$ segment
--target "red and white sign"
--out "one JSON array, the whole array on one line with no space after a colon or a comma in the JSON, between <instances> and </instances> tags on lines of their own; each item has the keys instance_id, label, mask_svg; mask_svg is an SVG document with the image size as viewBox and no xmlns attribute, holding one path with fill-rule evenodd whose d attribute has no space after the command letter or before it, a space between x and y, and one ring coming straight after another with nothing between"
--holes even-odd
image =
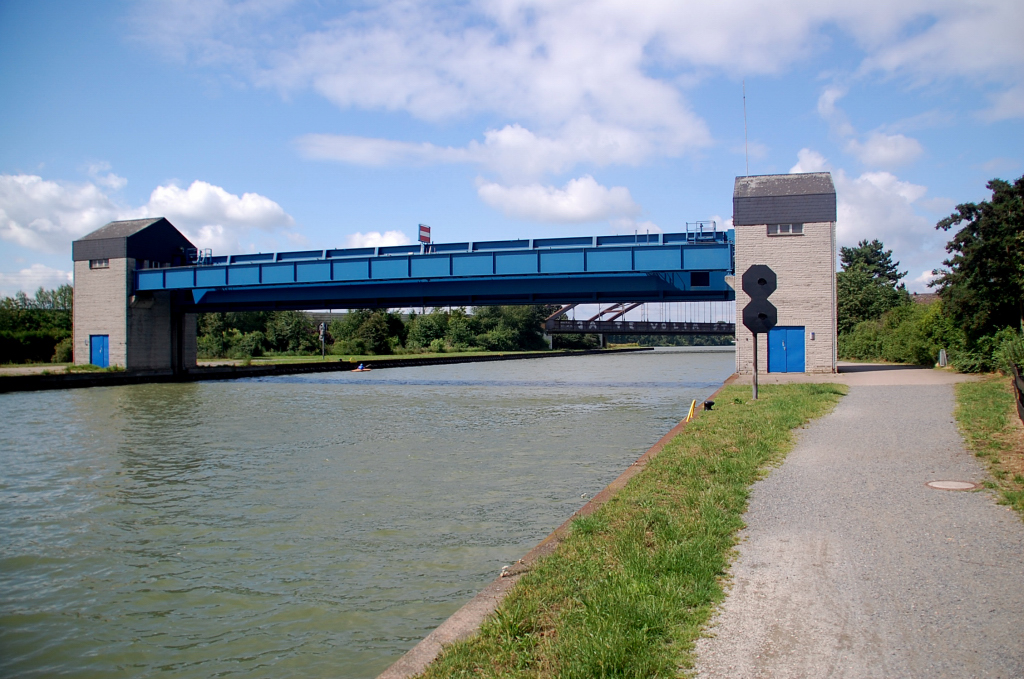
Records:
<instances>
[{"instance_id":1,"label":"red and white sign","mask_svg":"<svg viewBox=\"0 0 1024 679\"><path fill-rule=\"evenodd\" d=\"M419 242L426 243L431 243L431 238L430 227L421 223L419 226Z\"/></svg>"}]
</instances>

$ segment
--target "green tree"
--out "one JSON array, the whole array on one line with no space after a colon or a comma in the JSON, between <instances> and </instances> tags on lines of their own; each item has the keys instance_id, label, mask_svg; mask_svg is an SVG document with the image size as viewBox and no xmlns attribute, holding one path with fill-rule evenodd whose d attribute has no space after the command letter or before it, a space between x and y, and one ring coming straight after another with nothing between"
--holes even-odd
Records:
<instances>
[{"instance_id":1,"label":"green tree","mask_svg":"<svg viewBox=\"0 0 1024 679\"><path fill-rule=\"evenodd\" d=\"M406 326L400 314L384 309L374 310L359 309L350 311L341 318L330 322L329 333L334 344L331 352L342 354L359 354L370 352L377 354L387 354L402 346L406 339Z\"/></svg>"},{"instance_id":2,"label":"green tree","mask_svg":"<svg viewBox=\"0 0 1024 679\"><path fill-rule=\"evenodd\" d=\"M335 342L351 340L355 338L356 334L360 327L368 320L372 313L370 310L362 309L351 310L339 319L332 320L329 327L329 333Z\"/></svg>"},{"instance_id":3,"label":"green tree","mask_svg":"<svg viewBox=\"0 0 1024 679\"><path fill-rule=\"evenodd\" d=\"M371 313L356 331L355 338L364 342L369 351L375 354L391 354L391 346L389 342L389 328L386 310L378 310Z\"/></svg>"},{"instance_id":4,"label":"green tree","mask_svg":"<svg viewBox=\"0 0 1024 679\"><path fill-rule=\"evenodd\" d=\"M266 340L274 350L283 352L302 353L319 351L319 341L315 322L307 315L299 311L280 311L274 312L267 326Z\"/></svg>"},{"instance_id":5,"label":"green tree","mask_svg":"<svg viewBox=\"0 0 1024 679\"><path fill-rule=\"evenodd\" d=\"M42 331L62 335L72 333L73 286L64 284L53 290L47 290L40 287L33 298L21 290L13 297L6 297L0 300L0 331L13 332Z\"/></svg>"},{"instance_id":6,"label":"green tree","mask_svg":"<svg viewBox=\"0 0 1024 679\"><path fill-rule=\"evenodd\" d=\"M484 348L492 350L537 350L547 348L542 327L544 320L556 307L537 305L511 306L479 307L475 309L475 317L479 323L481 334L477 336L477 343Z\"/></svg>"},{"instance_id":7,"label":"green tree","mask_svg":"<svg viewBox=\"0 0 1024 679\"><path fill-rule=\"evenodd\" d=\"M435 308L428 314L421 314L412 319L408 332L408 345L416 347L429 347L434 340L444 340L446 336L449 316L443 309Z\"/></svg>"},{"instance_id":8,"label":"green tree","mask_svg":"<svg viewBox=\"0 0 1024 679\"><path fill-rule=\"evenodd\" d=\"M460 349L464 349L475 343L476 332L474 332L474 325L480 327L475 318L468 316L464 308L458 308L450 312L445 336L446 344L454 348Z\"/></svg>"},{"instance_id":9,"label":"green tree","mask_svg":"<svg viewBox=\"0 0 1024 679\"><path fill-rule=\"evenodd\" d=\"M273 315L273 312L265 311L250 311L246 312L229 312L224 315L224 322L227 327L237 329L240 333L247 334L255 332L265 333L268 325Z\"/></svg>"},{"instance_id":10,"label":"green tree","mask_svg":"<svg viewBox=\"0 0 1024 679\"><path fill-rule=\"evenodd\" d=\"M840 335L849 334L860 322L878 319L888 311L911 303L909 295L900 280L907 274L898 270L899 262L892 262L892 250L885 250L883 243L876 239L871 241L861 240L856 248L848 247L841 248L840 257L843 270L837 274L838 331Z\"/></svg>"},{"instance_id":11,"label":"green tree","mask_svg":"<svg viewBox=\"0 0 1024 679\"><path fill-rule=\"evenodd\" d=\"M1020 328L1024 333L1024 176L1011 183L997 179L988 182L987 187L992 193L992 200L958 205L955 213L937 223L936 228L946 231L964 224L948 243L946 249L952 256L943 262L945 268L934 271L939 277L931 284L937 287L947 312L960 324L970 341L975 342L981 337L991 335L1004 328Z\"/></svg>"},{"instance_id":12,"label":"green tree","mask_svg":"<svg viewBox=\"0 0 1024 679\"><path fill-rule=\"evenodd\" d=\"M906 276L907 272L898 272L899 262L892 262L892 250L885 250L882 242L876 239L871 241L863 240L859 242L856 248L843 246L840 251L841 264L844 271L855 269L863 270L876 279L886 281L890 287L902 289L904 286L899 281Z\"/></svg>"}]
</instances>

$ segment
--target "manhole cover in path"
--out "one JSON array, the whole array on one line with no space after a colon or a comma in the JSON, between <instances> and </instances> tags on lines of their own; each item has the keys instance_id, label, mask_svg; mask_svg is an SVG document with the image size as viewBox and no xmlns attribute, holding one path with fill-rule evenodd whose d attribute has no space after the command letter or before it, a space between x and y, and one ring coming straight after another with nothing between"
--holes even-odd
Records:
<instances>
[{"instance_id":1,"label":"manhole cover in path","mask_svg":"<svg viewBox=\"0 0 1024 679\"><path fill-rule=\"evenodd\" d=\"M971 490L977 488L978 484L963 481L942 480L938 481L933 481L926 484L929 487L942 490L955 490L959 491L966 490Z\"/></svg>"}]
</instances>

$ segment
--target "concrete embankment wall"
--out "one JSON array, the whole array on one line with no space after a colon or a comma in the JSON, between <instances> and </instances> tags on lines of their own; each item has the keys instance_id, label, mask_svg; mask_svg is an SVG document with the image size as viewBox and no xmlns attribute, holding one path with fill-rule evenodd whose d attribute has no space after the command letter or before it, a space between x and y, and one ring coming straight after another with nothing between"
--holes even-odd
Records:
<instances>
[{"instance_id":1,"label":"concrete embankment wall","mask_svg":"<svg viewBox=\"0 0 1024 679\"><path fill-rule=\"evenodd\" d=\"M345 371L351 371L357 364L346 360L333 360L322 362L242 366L218 366L190 369L184 374L129 372L76 373L43 375L14 375L0 377L0 392L29 391L154 383L188 382ZM646 347L591 351L513 353L482 356L462 356L456 355L433 357L398 359L384 357L377 359L363 361L364 365L376 370L380 369L479 362L502 361L634 352L653 350Z\"/></svg>"}]
</instances>

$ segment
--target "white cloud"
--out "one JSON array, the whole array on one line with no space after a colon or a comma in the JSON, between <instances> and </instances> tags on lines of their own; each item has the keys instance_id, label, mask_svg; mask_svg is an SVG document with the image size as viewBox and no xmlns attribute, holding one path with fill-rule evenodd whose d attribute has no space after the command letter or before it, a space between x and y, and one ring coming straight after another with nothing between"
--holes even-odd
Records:
<instances>
[{"instance_id":1,"label":"white cloud","mask_svg":"<svg viewBox=\"0 0 1024 679\"><path fill-rule=\"evenodd\" d=\"M855 178L848 177L843 170L834 173L838 203L837 240L840 246L853 246L861 240L877 238L894 251L894 259L901 261L904 270L930 270L939 266L945 255L945 244L949 234L935 230L931 222L916 211L927 192L927 187L900 180L890 172L866 172ZM925 292L926 286L916 279L908 282L908 289Z\"/></svg>"},{"instance_id":2,"label":"white cloud","mask_svg":"<svg viewBox=\"0 0 1024 679\"><path fill-rule=\"evenodd\" d=\"M992 106L981 113L982 118L990 122L1008 119L1024 118L1024 84L1019 84L1013 87L992 96Z\"/></svg>"},{"instance_id":3,"label":"white cloud","mask_svg":"<svg viewBox=\"0 0 1024 679\"><path fill-rule=\"evenodd\" d=\"M124 187L127 183L127 179L110 172L111 166L109 163L104 161L90 164L87 169L89 176L92 177L94 182L109 189L118 190Z\"/></svg>"},{"instance_id":4,"label":"white cloud","mask_svg":"<svg viewBox=\"0 0 1024 679\"><path fill-rule=\"evenodd\" d=\"M789 173L805 173L826 171L830 169L829 164L822 154L807 148L803 148L798 153L798 160L797 164L790 168Z\"/></svg>"},{"instance_id":5,"label":"white cloud","mask_svg":"<svg viewBox=\"0 0 1024 679\"><path fill-rule=\"evenodd\" d=\"M139 37L175 58L236 66L259 83L290 89L312 86L340 105L408 111L428 119L481 109L518 115L553 114L564 120L588 106L637 115L645 100L615 100L615 92L647 91L674 99L649 73L655 66L671 77L687 79L709 68L736 74L772 74L828 48L831 31L850 35L865 53L864 69L939 78L951 73L1014 81L1022 58L1018 33L1024 14L1018 3L995 0L964 2L926 0L842 2L699 0L642 4L608 1L541 2L530 0L459 4L410 0L401 3L359 4L318 16L312 11L288 13L295 3L290 0L231 2L203 0L156 0L138 8ZM985 36L984 50L962 36Z\"/></svg>"},{"instance_id":6,"label":"white cloud","mask_svg":"<svg viewBox=\"0 0 1024 679\"><path fill-rule=\"evenodd\" d=\"M484 202L514 218L544 222L579 223L634 216L640 213L641 209L633 200L629 190L624 187L607 188L597 183L590 174L570 181L562 188L538 184L507 186L481 181L478 185L478 194Z\"/></svg>"},{"instance_id":7,"label":"white cloud","mask_svg":"<svg viewBox=\"0 0 1024 679\"><path fill-rule=\"evenodd\" d=\"M911 163L919 157L923 151L920 143L915 139L899 134L890 135L875 131L868 134L864 143L852 138L847 144L846 149L866 165L875 167L892 168Z\"/></svg>"},{"instance_id":8,"label":"white cloud","mask_svg":"<svg viewBox=\"0 0 1024 679\"><path fill-rule=\"evenodd\" d=\"M254 228L269 230L291 225L295 222L277 203L259 194L245 193L240 197L212 184L197 179L185 190L173 184L157 187L152 193L146 208L150 214L164 216L177 225L187 228L193 228L214 224L250 229Z\"/></svg>"},{"instance_id":9,"label":"white cloud","mask_svg":"<svg viewBox=\"0 0 1024 679\"><path fill-rule=\"evenodd\" d=\"M145 206L132 207L115 200L94 183L77 184L46 180L38 175L0 175L0 238L33 250L49 253L69 253L72 241L85 235L110 221L148 217L166 217L199 247L211 248L219 252L240 252L253 249L251 244L243 246L242 241L254 232L279 233L294 224L294 220L275 202L259 194L249 193L238 196L207 182L195 181L186 190L172 184L156 187ZM97 172L109 169L100 166Z\"/></svg>"},{"instance_id":10,"label":"white cloud","mask_svg":"<svg viewBox=\"0 0 1024 679\"><path fill-rule=\"evenodd\" d=\"M296 10L292 0L153 0L137 7L137 37L174 58L205 66L226 66L259 87L277 88L284 95L312 89L342 109L400 112L426 121L463 120L479 114L503 121L484 133L484 140L451 147L397 140L323 134L301 137L297 143L306 156L360 164L467 162L500 173L506 183L530 183L581 164L636 164L657 156L677 156L712 144L708 124L691 110L685 91L717 71L733 77L778 73L830 49L834 35L848 36L864 55L859 74L899 75L915 83L960 78L994 93L987 117L994 120L1024 115L1024 50L1020 49L1019 27L1024 24L1024 4L999 0L923 0L846 2L702 0L635 4L613 0L510 0L454 4L425 0L314 6ZM871 136L852 145L850 150L885 169L914 155L914 140L883 145ZM842 139L857 135L836 104L846 87L834 84L824 90L818 108ZM984 49L963 36L984 36Z\"/></svg>"},{"instance_id":11,"label":"white cloud","mask_svg":"<svg viewBox=\"0 0 1024 679\"><path fill-rule=\"evenodd\" d=\"M121 215L123 209L93 183L78 184L45 180L39 175L0 175L0 238L33 250L49 253L69 252L71 241L86 234Z\"/></svg>"},{"instance_id":12,"label":"white cloud","mask_svg":"<svg viewBox=\"0 0 1024 679\"><path fill-rule=\"evenodd\" d=\"M564 172L578 163L586 162L599 166L614 164L637 165L656 152L665 153L666 147L657 147L651 139L626 128L600 124L585 116L571 121L551 136L543 136L517 124L485 131L483 143L473 140L463 147L441 147L428 143L403 142L385 139L341 135L313 134L302 136L297 142L301 152L308 158L338 161L367 166L423 165L445 163L469 163L497 172L508 181L531 181L548 174Z\"/></svg>"},{"instance_id":13,"label":"white cloud","mask_svg":"<svg viewBox=\"0 0 1024 679\"><path fill-rule=\"evenodd\" d=\"M890 169L911 163L923 153L923 148L917 140L901 134L888 134L880 130L869 132L863 142L857 139L858 134L856 129L848 120L845 113L836 103L847 94L847 89L834 85L830 85L824 89L819 98L817 108L819 115L828 122L834 134L847 140L845 150L856 157L866 166Z\"/></svg>"},{"instance_id":14,"label":"white cloud","mask_svg":"<svg viewBox=\"0 0 1024 679\"><path fill-rule=\"evenodd\" d=\"M24 268L14 273L6 273L0 272L0 296L9 297L13 296L19 291L23 291L30 295L40 288L53 289L65 284L71 284L73 279L72 272L58 269L39 264L33 264L28 268Z\"/></svg>"},{"instance_id":15,"label":"white cloud","mask_svg":"<svg viewBox=\"0 0 1024 679\"><path fill-rule=\"evenodd\" d=\"M918 0L919 4L903 21L903 30L895 33L891 30L883 39L867 42L868 54L862 66L862 72L880 71L908 76L919 82L947 80L953 77L963 78L974 84L985 83L1007 88L1002 94L995 97L994 106L983 114L992 119L1024 117L1024 52L1021 48L1020 34L1024 21L1024 3L1003 0L975 0L971 2L950 2L934 3ZM927 19L922 28L914 27L913 22ZM887 11L880 6L872 9L877 15ZM903 13L893 7L889 11Z\"/></svg>"},{"instance_id":16,"label":"white cloud","mask_svg":"<svg viewBox=\"0 0 1024 679\"><path fill-rule=\"evenodd\" d=\"M820 116L829 123L834 133L841 137L848 137L855 134L855 130L848 120L844 111L836 103L847 94L847 88L831 84L824 89L817 102L817 110Z\"/></svg>"},{"instance_id":17,"label":"white cloud","mask_svg":"<svg viewBox=\"0 0 1024 679\"><path fill-rule=\"evenodd\" d=\"M147 204L142 209L145 216L164 216L200 248L210 248L216 252L241 252L251 248L243 244L243 239L250 237L253 231L274 232L293 226L294 220L276 202L260 194L246 193L241 196L230 193L221 187L196 180L185 190L171 183L154 189Z\"/></svg>"},{"instance_id":18,"label":"white cloud","mask_svg":"<svg viewBox=\"0 0 1024 679\"><path fill-rule=\"evenodd\" d=\"M346 247L351 248L374 247L393 246L411 244L412 242L406 234L400 231L392 230L382 233L374 231L365 233L357 232L346 237Z\"/></svg>"},{"instance_id":19,"label":"white cloud","mask_svg":"<svg viewBox=\"0 0 1024 679\"><path fill-rule=\"evenodd\" d=\"M926 187L902 181L889 172L866 172L855 178L849 178L843 170L834 173L838 202L837 238L844 244L849 244L865 238L880 238L884 233L888 245L895 247L897 240L906 249L916 249L920 238L932 228L924 218L913 212L913 204L927 193Z\"/></svg>"},{"instance_id":20,"label":"white cloud","mask_svg":"<svg viewBox=\"0 0 1024 679\"><path fill-rule=\"evenodd\" d=\"M918 292L928 291L928 285L939 276L933 273L933 269L929 269L921 272L918 276L909 281L907 284L908 289Z\"/></svg>"},{"instance_id":21,"label":"white cloud","mask_svg":"<svg viewBox=\"0 0 1024 679\"><path fill-rule=\"evenodd\" d=\"M726 218L716 214L711 217L711 219L715 224L717 230L728 230L734 228L733 219L733 215Z\"/></svg>"}]
</instances>

